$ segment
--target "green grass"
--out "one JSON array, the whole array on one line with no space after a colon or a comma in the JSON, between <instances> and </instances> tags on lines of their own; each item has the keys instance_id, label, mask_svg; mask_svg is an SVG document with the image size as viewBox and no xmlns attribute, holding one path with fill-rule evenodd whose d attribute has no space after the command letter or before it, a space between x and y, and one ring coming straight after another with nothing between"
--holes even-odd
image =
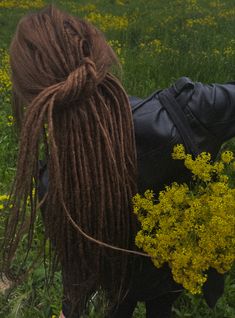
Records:
<instances>
[{"instance_id":1,"label":"green grass","mask_svg":"<svg viewBox=\"0 0 235 318\"><path fill-rule=\"evenodd\" d=\"M94 4L96 8L86 7L87 0L71 1L56 1L50 1L80 17L89 17L92 12L95 25L104 29L107 40L112 41L113 46L121 60L123 65L122 81L128 93L142 98L159 88L167 87L179 77L185 75L195 81L210 82L223 82L235 80L235 41L234 37L235 23L235 6L233 0L214 1L200 0L160 0L156 1L136 0L91 0L88 4ZM54 284L49 290L45 286L43 266L41 261L36 269L24 283L13 289L5 296L0 296L0 318L18 317L23 318L47 318L60 312L61 279L58 271ZM17 148L17 144L14 131L9 124L10 106L10 89L1 90L3 80L0 72L0 195L9 191L15 168ZM213 310L209 309L201 297L194 297L185 292L174 304L173 317L192 317L235 318L235 270L226 277L226 291ZM8 49L12 37L19 19L27 12L37 10L36 8L2 7L0 1L0 49ZM110 28L108 17L106 25L104 21L108 14L123 17L128 20L128 27L123 29L118 28L118 23ZM100 305L101 299L96 299L91 303L89 317L101 318ZM144 318L144 307L141 303L135 312L134 318ZM3 236L4 218L4 212L0 209L0 240ZM31 252L30 260L36 255L37 249L36 243L41 239L40 225L36 237L35 249ZM5 61L0 51L0 70L6 68ZM20 263L23 253L23 243L16 261ZM229 148L235 150L234 141L230 141ZM98 20L98 13L102 14L103 18Z\"/></svg>"}]
</instances>

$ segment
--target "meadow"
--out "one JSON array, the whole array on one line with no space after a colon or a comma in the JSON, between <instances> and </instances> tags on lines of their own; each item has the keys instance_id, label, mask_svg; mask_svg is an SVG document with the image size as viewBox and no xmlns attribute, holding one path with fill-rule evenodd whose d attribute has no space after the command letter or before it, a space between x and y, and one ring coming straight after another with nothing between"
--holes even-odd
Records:
<instances>
[{"instance_id":1,"label":"meadow","mask_svg":"<svg viewBox=\"0 0 235 318\"><path fill-rule=\"evenodd\" d=\"M0 241L3 237L4 222L7 213L5 206L15 170L17 151L17 139L11 109L11 86L8 49L17 24L20 18L29 12L35 11L49 3L53 3L73 14L86 19L93 23L105 33L107 39L119 57L122 67L121 78L124 86L129 94L144 98L157 89L170 86L176 79L182 76L188 76L194 81L198 81L206 83L222 83L235 80L235 5L234 0L152 0L69 0L65 1L59 0L50 1L42 0L0 0ZM49 289L45 284L43 261L39 261L36 268L30 274L25 282L3 293L0 292L0 318L11 318L15 317L24 318L58 318L61 307L61 279L59 269L56 274L53 285ZM214 318L235 318L235 268L226 275L226 283L224 295L213 310L208 308L202 296L193 296L186 291L175 303L171 317ZM87 317L102 318L102 305L103 299L98 295L90 302L90 311ZM30 254L29 261L33 259L37 252L37 243L42 239L43 231L39 217L36 229L35 250ZM139 304L134 314L135 318L145 317L143 304ZM17 255L16 263L22 261L24 253L24 241ZM235 143L232 139L226 146L235 151Z\"/></svg>"}]
</instances>

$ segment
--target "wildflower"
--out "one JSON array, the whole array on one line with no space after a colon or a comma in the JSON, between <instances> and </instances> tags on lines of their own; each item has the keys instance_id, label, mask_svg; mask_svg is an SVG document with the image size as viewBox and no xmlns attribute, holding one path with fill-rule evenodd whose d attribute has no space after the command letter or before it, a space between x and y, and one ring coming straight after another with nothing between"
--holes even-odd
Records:
<instances>
[{"instance_id":1,"label":"wildflower","mask_svg":"<svg viewBox=\"0 0 235 318\"><path fill-rule=\"evenodd\" d=\"M41 0L33 0L35 1L27 0L1 0L0 4L0 8L20 8L24 9L35 8L40 8L44 6L45 4L45 2Z\"/></svg>"},{"instance_id":2,"label":"wildflower","mask_svg":"<svg viewBox=\"0 0 235 318\"><path fill-rule=\"evenodd\" d=\"M222 10L218 13L218 17L226 19L233 19L235 15L235 9L233 8L229 8L231 9Z\"/></svg>"},{"instance_id":3,"label":"wildflower","mask_svg":"<svg viewBox=\"0 0 235 318\"><path fill-rule=\"evenodd\" d=\"M229 163L233 160L234 156L233 158L233 153L230 151L226 151L221 154L221 158L223 162L228 164Z\"/></svg>"},{"instance_id":4,"label":"wildflower","mask_svg":"<svg viewBox=\"0 0 235 318\"><path fill-rule=\"evenodd\" d=\"M195 187L190 188L184 184L173 183L160 192L158 200L154 200L154 193L149 190L142 196L138 194L133 198L134 210L141 224L141 228L136 237L136 245L150 255L155 266L159 268L165 263L169 264L175 281L181 284L193 294L201 293L203 285L207 279L206 271L211 267L222 273L230 269L235 259L234 253L235 247L234 233L235 223L235 189L229 188L229 177L224 174L224 166L233 165L233 154L228 151L222 153L221 160L215 163L211 162L211 155L205 151L193 159L190 154L186 154L183 145L176 145L172 155L174 159L183 160L185 165L195 175Z\"/></svg>"},{"instance_id":5,"label":"wildflower","mask_svg":"<svg viewBox=\"0 0 235 318\"><path fill-rule=\"evenodd\" d=\"M12 84L10 79L10 75L9 56L5 49L0 49L0 100L4 103L9 103L9 94L11 90Z\"/></svg>"},{"instance_id":6,"label":"wildflower","mask_svg":"<svg viewBox=\"0 0 235 318\"><path fill-rule=\"evenodd\" d=\"M220 51L216 48L215 47L212 51L212 55L216 56L220 55Z\"/></svg>"},{"instance_id":7,"label":"wildflower","mask_svg":"<svg viewBox=\"0 0 235 318\"><path fill-rule=\"evenodd\" d=\"M225 6L225 4L220 2L221 1L213 1L209 3L209 6L213 8L217 8L220 9Z\"/></svg>"},{"instance_id":8,"label":"wildflower","mask_svg":"<svg viewBox=\"0 0 235 318\"><path fill-rule=\"evenodd\" d=\"M191 28L195 25L203 26L207 26L212 27L217 25L215 18L215 17L208 15L210 16L207 16L203 18L197 18L187 19L186 22L186 26L190 28Z\"/></svg>"},{"instance_id":9,"label":"wildflower","mask_svg":"<svg viewBox=\"0 0 235 318\"><path fill-rule=\"evenodd\" d=\"M185 153L185 149L183 145L181 144L179 144L175 146L173 150L172 157L172 158L176 160L180 160L185 159L186 155Z\"/></svg>"},{"instance_id":10,"label":"wildflower","mask_svg":"<svg viewBox=\"0 0 235 318\"><path fill-rule=\"evenodd\" d=\"M114 50L118 56L121 63L124 64L125 62L124 58L122 54L123 54L123 45L117 40L109 40L108 43Z\"/></svg>"},{"instance_id":11,"label":"wildflower","mask_svg":"<svg viewBox=\"0 0 235 318\"><path fill-rule=\"evenodd\" d=\"M213 166L213 171L218 175L222 173L224 169L224 163L220 161L219 162L215 162Z\"/></svg>"},{"instance_id":12,"label":"wildflower","mask_svg":"<svg viewBox=\"0 0 235 318\"><path fill-rule=\"evenodd\" d=\"M8 120L7 124L8 126L12 126L13 122L13 116L11 115L8 116Z\"/></svg>"},{"instance_id":13,"label":"wildflower","mask_svg":"<svg viewBox=\"0 0 235 318\"><path fill-rule=\"evenodd\" d=\"M235 53L235 49L231 47L226 47L223 52L226 57L233 56Z\"/></svg>"},{"instance_id":14,"label":"wildflower","mask_svg":"<svg viewBox=\"0 0 235 318\"><path fill-rule=\"evenodd\" d=\"M79 11L82 12L91 12L96 10L96 6L93 4L90 3L82 6L79 6Z\"/></svg>"},{"instance_id":15,"label":"wildflower","mask_svg":"<svg viewBox=\"0 0 235 318\"><path fill-rule=\"evenodd\" d=\"M161 40L159 39L156 39L149 41L145 43L146 42L142 42L139 44L139 48L142 49L148 50L151 55L160 54L166 52L171 52L175 54L178 54L178 51L171 48L163 44Z\"/></svg>"},{"instance_id":16,"label":"wildflower","mask_svg":"<svg viewBox=\"0 0 235 318\"><path fill-rule=\"evenodd\" d=\"M9 197L10 196L3 194L5 195L0 195L0 202L4 201L8 201Z\"/></svg>"},{"instance_id":17,"label":"wildflower","mask_svg":"<svg viewBox=\"0 0 235 318\"><path fill-rule=\"evenodd\" d=\"M116 0L116 4L123 6L125 5L125 0Z\"/></svg>"},{"instance_id":18,"label":"wildflower","mask_svg":"<svg viewBox=\"0 0 235 318\"><path fill-rule=\"evenodd\" d=\"M125 16L115 16L111 14L102 14L98 12L90 12L85 18L90 22L96 24L104 32L111 29L114 30L122 30L127 28L128 26L128 18Z\"/></svg>"}]
</instances>

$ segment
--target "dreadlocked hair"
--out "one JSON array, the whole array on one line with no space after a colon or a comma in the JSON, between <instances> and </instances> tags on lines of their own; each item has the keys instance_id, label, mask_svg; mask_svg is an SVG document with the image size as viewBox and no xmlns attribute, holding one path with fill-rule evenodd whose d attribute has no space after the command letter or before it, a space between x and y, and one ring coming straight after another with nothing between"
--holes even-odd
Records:
<instances>
[{"instance_id":1,"label":"dreadlocked hair","mask_svg":"<svg viewBox=\"0 0 235 318\"><path fill-rule=\"evenodd\" d=\"M76 307L80 314L85 310L88 300L94 292L100 289L105 291L111 301L123 298L129 288L132 259L128 253L124 253L105 247L109 245L120 248L135 250L134 243L136 228L136 222L131 210L131 198L136 192L136 154L132 116L128 98L120 82L110 71L112 65L118 65L118 61L112 49L106 42L102 33L89 23L63 12L51 5L38 12L26 16L20 21L10 47L10 62L12 71L13 93L14 100L13 110L20 129L20 141L16 175L11 194L12 207L7 221L3 251L3 271L10 275L10 268L20 241L26 230L28 234L27 256L32 244L35 232L35 222L38 210L37 206L39 179L39 159L43 152L46 159L49 183L43 206L43 218L45 229L45 237L49 238L54 254L53 258L62 264L63 283L65 298Z\"/></svg>"}]
</instances>

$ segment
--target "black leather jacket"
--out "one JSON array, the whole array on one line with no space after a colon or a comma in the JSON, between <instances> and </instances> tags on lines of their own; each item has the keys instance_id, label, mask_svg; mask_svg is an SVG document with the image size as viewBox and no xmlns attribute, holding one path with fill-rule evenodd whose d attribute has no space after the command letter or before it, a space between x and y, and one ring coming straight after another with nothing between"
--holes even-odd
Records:
<instances>
[{"instance_id":1,"label":"black leather jacket","mask_svg":"<svg viewBox=\"0 0 235 318\"><path fill-rule=\"evenodd\" d=\"M174 181L181 182L190 182L191 178L190 174L181 161L176 160L172 160L171 155L174 144L184 143L184 138L183 133L188 135L189 143L191 140L198 152L205 151L211 152L213 158L215 158L222 144L235 135L235 83L219 84L210 84L194 83L186 77L182 77L169 89L170 93L177 102L177 105L167 105L171 107L175 107L176 115L180 121L184 119L187 129L182 133L176 123L175 119L163 105L161 95L164 94L164 90L156 92L146 99L142 100L135 97L130 97L130 101L132 108L135 131L139 174L138 185L139 193L143 192L147 189L152 189L156 192L164 188L164 186ZM130 292L131 297L141 300L154 298L163 293L181 288L172 279L169 268L166 266L158 270L153 265L149 259L144 259L141 271L137 272L136 279ZM204 288L204 294L208 304L212 307L215 305L216 301L222 294L224 285L223 276L218 274L214 270L210 270L208 280ZM44 166L41 171L41 180L39 189L41 197L45 193L48 182L47 172ZM189 145L186 145L189 151L193 152Z\"/></svg>"},{"instance_id":2,"label":"black leather jacket","mask_svg":"<svg viewBox=\"0 0 235 318\"><path fill-rule=\"evenodd\" d=\"M192 176L181 161L173 160L171 157L173 146L177 144L184 143L184 137L174 119L169 111L169 104L167 108L162 105L161 93L165 92L161 90L154 93L146 99L142 100L135 97L130 97L134 121L139 174L138 185L139 192L143 193L147 189L152 189L157 193L167 185L174 181L179 182L190 182ZM182 77L176 81L168 91L176 100L176 104L170 106L177 108L179 120L183 117L187 122L187 132L197 150L193 151L186 145L187 150L195 154L204 151L210 152L213 159L215 159L223 143L235 136L235 82L224 84L203 84L198 82L194 83L188 77ZM154 270L148 260L143 260L144 264L141 275L137 278L133 288L134 294L137 298L150 298L159 293L169 291L177 288L171 279L167 267L159 270ZM218 298L222 295L224 286L224 277L211 268L208 273L208 279L204 287L204 295L207 302L210 307L214 306ZM159 283L154 286L154 280ZM139 295L136 290L142 290Z\"/></svg>"},{"instance_id":3,"label":"black leather jacket","mask_svg":"<svg viewBox=\"0 0 235 318\"><path fill-rule=\"evenodd\" d=\"M189 180L189 174L180 161L172 160L171 153L174 145L180 143L184 143L177 126L168 112L161 103L159 98L163 91L158 91L143 101L134 97L130 97L135 128L139 177L139 191L142 192L148 188L158 190L174 181L180 182ZM211 153L213 158L215 158L222 144L235 135L235 82L222 85L220 84L210 84L194 83L188 78L182 77L170 88L189 125L191 132L190 137L194 139L194 143L198 147L198 152L207 151Z\"/></svg>"}]
</instances>

